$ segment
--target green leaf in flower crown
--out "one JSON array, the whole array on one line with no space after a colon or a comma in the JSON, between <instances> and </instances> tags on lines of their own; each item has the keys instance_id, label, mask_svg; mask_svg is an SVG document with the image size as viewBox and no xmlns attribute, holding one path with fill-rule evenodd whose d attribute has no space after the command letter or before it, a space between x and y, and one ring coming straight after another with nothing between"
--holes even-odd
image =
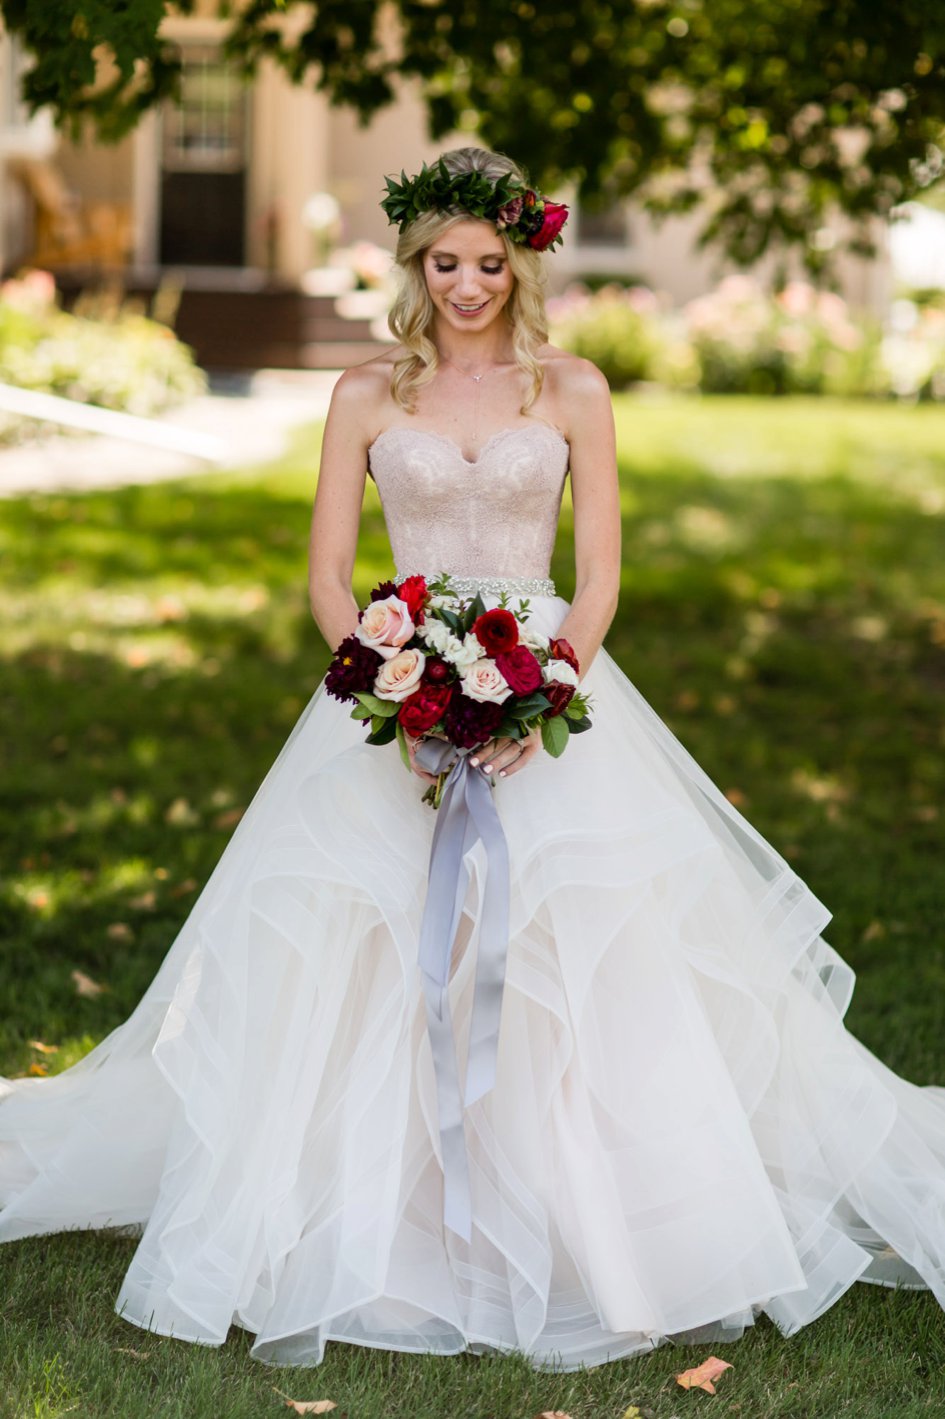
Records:
<instances>
[{"instance_id":1,"label":"green leaf in flower crown","mask_svg":"<svg viewBox=\"0 0 945 1419\"><path fill-rule=\"evenodd\" d=\"M543 745L546 751L554 757L559 757L566 747L569 736L568 727L559 715L546 720L542 724L541 729Z\"/></svg>"}]
</instances>

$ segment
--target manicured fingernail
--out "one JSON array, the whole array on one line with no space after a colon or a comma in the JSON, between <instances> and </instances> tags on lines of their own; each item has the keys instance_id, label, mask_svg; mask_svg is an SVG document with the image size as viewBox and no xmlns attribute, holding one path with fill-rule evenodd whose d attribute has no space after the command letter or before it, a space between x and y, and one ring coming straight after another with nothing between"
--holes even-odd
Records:
<instances>
[{"instance_id":1,"label":"manicured fingernail","mask_svg":"<svg viewBox=\"0 0 945 1419\"><path fill-rule=\"evenodd\" d=\"M483 766L485 772L490 772L492 768L492 764L487 764Z\"/></svg>"},{"instance_id":2,"label":"manicured fingernail","mask_svg":"<svg viewBox=\"0 0 945 1419\"><path fill-rule=\"evenodd\" d=\"M479 760L478 758L473 758L471 761L473 767L478 766Z\"/></svg>"},{"instance_id":3,"label":"manicured fingernail","mask_svg":"<svg viewBox=\"0 0 945 1419\"><path fill-rule=\"evenodd\" d=\"M499 771L499 776L502 777L506 776L506 772L503 768L503 770Z\"/></svg>"}]
</instances>

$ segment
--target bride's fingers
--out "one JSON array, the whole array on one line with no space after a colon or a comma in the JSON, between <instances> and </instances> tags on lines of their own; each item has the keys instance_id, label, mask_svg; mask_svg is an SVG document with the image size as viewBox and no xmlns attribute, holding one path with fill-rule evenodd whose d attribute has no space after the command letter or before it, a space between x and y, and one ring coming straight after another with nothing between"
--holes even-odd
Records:
<instances>
[{"instance_id":1,"label":"bride's fingers","mask_svg":"<svg viewBox=\"0 0 945 1419\"><path fill-rule=\"evenodd\" d=\"M534 731L519 741L513 741L517 754L507 766L500 768L500 777L508 777L512 776L527 764L535 755L541 745L540 731Z\"/></svg>"}]
</instances>

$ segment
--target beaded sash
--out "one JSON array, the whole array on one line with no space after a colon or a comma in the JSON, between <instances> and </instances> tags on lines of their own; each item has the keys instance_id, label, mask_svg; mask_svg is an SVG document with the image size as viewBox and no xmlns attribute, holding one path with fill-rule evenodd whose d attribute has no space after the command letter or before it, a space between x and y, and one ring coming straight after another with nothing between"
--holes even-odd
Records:
<instances>
[{"instance_id":1,"label":"beaded sash","mask_svg":"<svg viewBox=\"0 0 945 1419\"><path fill-rule=\"evenodd\" d=\"M556 596L554 581L550 578L530 577L471 576L451 575L451 585L458 595L473 595L477 592L484 594L535 595ZM398 580L402 580L411 575L423 575L427 581L433 581L442 571L415 571L402 573L398 572Z\"/></svg>"}]
</instances>

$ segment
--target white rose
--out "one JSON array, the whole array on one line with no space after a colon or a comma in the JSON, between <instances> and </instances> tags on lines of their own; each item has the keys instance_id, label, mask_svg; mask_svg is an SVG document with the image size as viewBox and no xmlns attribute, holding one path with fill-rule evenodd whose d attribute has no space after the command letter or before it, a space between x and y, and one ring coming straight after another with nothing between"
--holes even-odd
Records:
<instances>
[{"instance_id":1,"label":"white rose","mask_svg":"<svg viewBox=\"0 0 945 1419\"><path fill-rule=\"evenodd\" d=\"M475 635L471 631L461 640L456 637L452 637L446 651L446 658L458 668L463 669L473 664L485 655L485 649Z\"/></svg>"},{"instance_id":2,"label":"white rose","mask_svg":"<svg viewBox=\"0 0 945 1419\"><path fill-rule=\"evenodd\" d=\"M511 688L498 668L494 660L487 657L476 661L466 669L460 678L463 692L471 699L482 702L502 703L513 693Z\"/></svg>"},{"instance_id":3,"label":"white rose","mask_svg":"<svg viewBox=\"0 0 945 1419\"><path fill-rule=\"evenodd\" d=\"M569 663L563 660L550 659L543 668L543 678L545 682L554 681L575 686L579 686L579 678L577 673Z\"/></svg>"},{"instance_id":4,"label":"white rose","mask_svg":"<svg viewBox=\"0 0 945 1419\"><path fill-rule=\"evenodd\" d=\"M376 676L374 684L374 694L381 698L401 703L414 692L422 677L426 657L417 648L407 648L396 653L381 666Z\"/></svg>"},{"instance_id":5,"label":"white rose","mask_svg":"<svg viewBox=\"0 0 945 1419\"><path fill-rule=\"evenodd\" d=\"M526 625L520 625L519 635L520 641L526 645L529 649L539 649L548 650L550 642L548 637L532 630Z\"/></svg>"},{"instance_id":6,"label":"white rose","mask_svg":"<svg viewBox=\"0 0 945 1419\"><path fill-rule=\"evenodd\" d=\"M417 632L437 653L442 655L453 636L448 625L437 618L429 617Z\"/></svg>"},{"instance_id":7,"label":"white rose","mask_svg":"<svg viewBox=\"0 0 945 1419\"><path fill-rule=\"evenodd\" d=\"M395 595L371 602L364 612L354 633L361 642L374 650L385 659L393 658L414 634L416 629L407 604Z\"/></svg>"}]
</instances>

